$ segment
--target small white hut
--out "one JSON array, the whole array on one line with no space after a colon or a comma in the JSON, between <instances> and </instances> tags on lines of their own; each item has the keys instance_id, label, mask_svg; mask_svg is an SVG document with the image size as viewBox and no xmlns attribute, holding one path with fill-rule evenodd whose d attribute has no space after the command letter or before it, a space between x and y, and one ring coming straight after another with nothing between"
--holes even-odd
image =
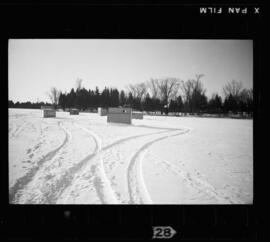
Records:
<instances>
[{"instance_id":1,"label":"small white hut","mask_svg":"<svg viewBox=\"0 0 270 242\"><path fill-rule=\"evenodd\" d=\"M43 116L44 118L51 117L56 117L56 111L54 107L52 106L41 106L41 108L43 111Z\"/></svg>"},{"instance_id":2,"label":"small white hut","mask_svg":"<svg viewBox=\"0 0 270 242\"><path fill-rule=\"evenodd\" d=\"M107 122L120 123L131 124L132 114L132 109L130 108L110 108L108 109Z\"/></svg>"},{"instance_id":3,"label":"small white hut","mask_svg":"<svg viewBox=\"0 0 270 242\"><path fill-rule=\"evenodd\" d=\"M143 119L143 113L141 112L132 112L132 119Z\"/></svg>"},{"instance_id":4,"label":"small white hut","mask_svg":"<svg viewBox=\"0 0 270 242\"><path fill-rule=\"evenodd\" d=\"M69 115L79 115L79 110L77 109L70 109L69 113L71 114Z\"/></svg>"},{"instance_id":5,"label":"small white hut","mask_svg":"<svg viewBox=\"0 0 270 242\"><path fill-rule=\"evenodd\" d=\"M100 107L98 109L98 114L101 116L106 116L108 113L108 109Z\"/></svg>"}]
</instances>

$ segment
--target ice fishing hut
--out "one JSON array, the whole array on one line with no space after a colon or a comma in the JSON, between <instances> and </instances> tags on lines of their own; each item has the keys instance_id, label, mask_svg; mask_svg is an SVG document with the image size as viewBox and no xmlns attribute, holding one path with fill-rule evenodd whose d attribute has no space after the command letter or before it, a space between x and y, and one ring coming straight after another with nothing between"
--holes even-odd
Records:
<instances>
[{"instance_id":1,"label":"ice fishing hut","mask_svg":"<svg viewBox=\"0 0 270 242\"><path fill-rule=\"evenodd\" d=\"M100 107L98 109L98 114L101 116L106 116L108 113L108 109Z\"/></svg>"},{"instance_id":2,"label":"ice fishing hut","mask_svg":"<svg viewBox=\"0 0 270 242\"><path fill-rule=\"evenodd\" d=\"M143 119L143 113L141 112L132 112L132 119Z\"/></svg>"},{"instance_id":3,"label":"ice fishing hut","mask_svg":"<svg viewBox=\"0 0 270 242\"><path fill-rule=\"evenodd\" d=\"M120 123L131 124L132 114L132 109L130 108L110 108L108 109L107 122Z\"/></svg>"},{"instance_id":4,"label":"ice fishing hut","mask_svg":"<svg viewBox=\"0 0 270 242\"><path fill-rule=\"evenodd\" d=\"M79 115L79 110L77 109L70 109L69 113L71 114L69 115Z\"/></svg>"},{"instance_id":5,"label":"ice fishing hut","mask_svg":"<svg viewBox=\"0 0 270 242\"><path fill-rule=\"evenodd\" d=\"M49 117L56 117L56 111L54 107L52 106L41 106L41 108L43 111L43 116L44 118Z\"/></svg>"}]
</instances>

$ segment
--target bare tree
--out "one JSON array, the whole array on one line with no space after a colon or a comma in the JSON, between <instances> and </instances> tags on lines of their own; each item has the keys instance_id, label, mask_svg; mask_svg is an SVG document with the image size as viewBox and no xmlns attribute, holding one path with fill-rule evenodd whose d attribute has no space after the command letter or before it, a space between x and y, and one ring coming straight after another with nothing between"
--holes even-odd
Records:
<instances>
[{"instance_id":1,"label":"bare tree","mask_svg":"<svg viewBox=\"0 0 270 242\"><path fill-rule=\"evenodd\" d=\"M194 86L193 95L194 93L197 94L205 94L206 90L205 90L201 81L199 80L205 75L203 74L198 74L200 75L196 75L196 78L194 82Z\"/></svg>"},{"instance_id":2,"label":"bare tree","mask_svg":"<svg viewBox=\"0 0 270 242\"><path fill-rule=\"evenodd\" d=\"M250 98L252 96L250 90L244 88L244 90L243 88L239 94L239 99L244 102L246 102L248 98Z\"/></svg>"},{"instance_id":3,"label":"bare tree","mask_svg":"<svg viewBox=\"0 0 270 242\"><path fill-rule=\"evenodd\" d=\"M190 80L185 81L181 81L181 87L183 95L185 102L189 102L191 98L193 90L193 84L192 80L188 79Z\"/></svg>"},{"instance_id":4,"label":"bare tree","mask_svg":"<svg viewBox=\"0 0 270 242\"><path fill-rule=\"evenodd\" d=\"M196 74L195 77L196 77L196 81L199 82L202 77L206 75L202 74Z\"/></svg>"},{"instance_id":5,"label":"bare tree","mask_svg":"<svg viewBox=\"0 0 270 242\"><path fill-rule=\"evenodd\" d=\"M239 101L243 103L248 104L248 103L253 102L253 89L251 89L253 88L249 89L243 88L245 89L242 89L239 95Z\"/></svg>"},{"instance_id":6,"label":"bare tree","mask_svg":"<svg viewBox=\"0 0 270 242\"><path fill-rule=\"evenodd\" d=\"M147 87L145 83L138 83L140 84L136 85L137 93L138 98L141 100L144 98L147 92Z\"/></svg>"},{"instance_id":7,"label":"bare tree","mask_svg":"<svg viewBox=\"0 0 270 242\"><path fill-rule=\"evenodd\" d=\"M56 105L54 106L58 105L60 93L61 92L54 87L53 86L47 94L51 101L53 105Z\"/></svg>"},{"instance_id":8,"label":"bare tree","mask_svg":"<svg viewBox=\"0 0 270 242\"><path fill-rule=\"evenodd\" d=\"M201 99L205 94L206 90L203 87L203 85L200 79L205 75L203 74L198 74L200 75L195 75L195 79L189 79L186 81L182 81L181 84L181 88L185 102L185 105L189 108L192 113L194 111L192 110L198 108L198 106L200 106Z\"/></svg>"},{"instance_id":9,"label":"bare tree","mask_svg":"<svg viewBox=\"0 0 270 242\"><path fill-rule=\"evenodd\" d=\"M159 92L159 86L158 88L159 80L157 79L153 79L151 78L150 80L146 82L146 86L149 88L152 95L152 98L158 98Z\"/></svg>"},{"instance_id":10,"label":"bare tree","mask_svg":"<svg viewBox=\"0 0 270 242\"><path fill-rule=\"evenodd\" d=\"M198 74L200 75L196 75L196 79L189 79L186 81L182 81L181 84L181 89L183 93L183 95L186 101L189 101L192 97L193 93L196 92L202 93L206 91L203 88L202 82L199 80L205 75L203 74Z\"/></svg>"},{"instance_id":11,"label":"bare tree","mask_svg":"<svg viewBox=\"0 0 270 242\"><path fill-rule=\"evenodd\" d=\"M242 87L242 83L239 81L232 80L232 81L227 83L223 88L223 93L225 97L225 98L231 95L232 97L237 98L238 98L241 92Z\"/></svg>"},{"instance_id":12,"label":"bare tree","mask_svg":"<svg viewBox=\"0 0 270 242\"><path fill-rule=\"evenodd\" d=\"M143 99L147 92L147 87L145 83L141 83L137 84L129 84L127 88L129 92L131 92L133 97L137 98L141 101Z\"/></svg>"},{"instance_id":13,"label":"bare tree","mask_svg":"<svg viewBox=\"0 0 270 242\"><path fill-rule=\"evenodd\" d=\"M175 78L166 78L164 79L159 79L158 84L158 88L162 102L167 106L170 100L175 98L179 90L180 84L180 83L179 79Z\"/></svg>"},{"instance_id":14,"label":"bare tree","mask_svg":"<svg viewBox=\"0 0 270 242\"><path fill-rule=\"evenodd\" d=\"M247 93L248 97L252 100L253 100L253 88L249 89L248 88Z\"/></svg>"},{"instance_id":15,"label":"bare tree","mask_svg":"<svg viewBox=\"0 0 270 242\"><path fill-rule=\"evenodd\" d=\"M137 93L136 90L135 85L131 84L129 84L126 88L128 92L130 92L134 98L135 96L136 98Z\"/></svg>"}]
</instances>

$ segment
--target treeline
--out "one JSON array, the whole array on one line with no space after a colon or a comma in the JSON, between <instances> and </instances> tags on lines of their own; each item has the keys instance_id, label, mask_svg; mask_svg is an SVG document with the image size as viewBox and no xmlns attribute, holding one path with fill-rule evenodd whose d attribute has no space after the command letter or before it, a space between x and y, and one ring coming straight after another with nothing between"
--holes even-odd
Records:
<instances>
[{"instance_id":1,"label":"treeline","mask_svg":"<svg viewBox=\"0 0 270 242\"><path fill-rule=\"evenodd\" d=\"M243 88L241 82L235 81L228 82L223 88L224 102L218 93L213 94L209 100L205 94L206 92L201 79L205 75L196 75L195 78L182 81L176 78L152 79L142 83L134 84L127 86L126 90L119 90L116 88L111 88L105 87L102 91L97 87L93 90L82 87L82 79L78 79L75 87L68 92L64 93L53 87L48 94L53 105L63 109L72 108L77 108L81 110L87 110L96 109L99 107L130 107L136 110L151 112L159 112L167 114L170 112L177 113L194 113L198 114L205 113L215 114L228 113L246 113L252 116L253 110L253 90ZM9 103L11 107L23 107L30 108L32 103L28 102L23 104L17 104ZM43 103L34 103L31 108L40 108L41 105L48 105Z\"/></svg>"},{"instance_id":2,"label":"treeline","mask_svg":"<svg viewBox=\"0 0 270 242\"><path fill-rule=\"evenodd\" d=\"M37 102L33 102L33 103L28 101L26 102L15 102L15 103L11 100L9 100L8 103L8 107L11 108L17 108L34 109L40 109L42 105L43 106L52 106L52 104L51 103Z\"/></svg>"},{"instance_id":3,"label":"treeline","mask_svg":"<svg viewBox=\"0 0 270 242\"><path fill-rule=\"evenodd\" d=\"M126 98L125 97L122 90L121 94L117 89L107 88L105 88L101 93L98 88L97 86L95 90L90 90L92 89L87 90L84 88L78 88L77 87L76 92L73 87L69 93L64 93L60 92L59 97L58 106L65 110L67 108L77 108L81 110L92 109L96 109L99 107L117 107L121 105L126 105L126 100L120 98L122 97Z\"/></svg>"},{"instance_id":4,"label":"treeline","mask_svg":"<svg viewBox=\"0 0 270 242\"><path fill-rule=\"evenodd\" d=\"M151 79L147 82L129 85L125 91L106 87L101 91L97 86L94 90L82 88L82 79L77 80L76 89L72 88L68 93L59 92L59 97L55 96L55 100L50 99L64 109L69 108L77 108L81 110L91 109L95 109L99 107L131 107L136 110L151 112L159 112L167 114L170 112L198 113L235 113L244 112L252 115L253 111L253 90L243 88L241 82L233 81L227 83L223 88L223 92L225 97L223 102L220 95L214 93L209 100L205 94L206 90L203 86L201 79L204 75L196 75L195 79L190 79L186 81L181 81L177 78Z\"/></svg>"}]
</instances>

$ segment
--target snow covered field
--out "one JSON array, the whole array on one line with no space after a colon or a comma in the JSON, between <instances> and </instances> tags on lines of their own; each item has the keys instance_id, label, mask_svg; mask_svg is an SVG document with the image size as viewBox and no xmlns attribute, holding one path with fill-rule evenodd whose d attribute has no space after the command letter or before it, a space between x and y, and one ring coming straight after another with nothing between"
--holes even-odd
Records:
<instances>
[{"instance_id":1,"label":"snow covered field","mask_svg":"<svg viewBox=\"0 0 270 242\"><path fill-rule=\"evenodd\" d=\"M9 193L11 203L26 204L252 204L253 197L253 120L219 119L212 118L180 117L144 116L144 120L132 120L133 125L110 124L106 122L107 117L92 113L82 113L70 116L68 112L57 112L57 118L42 118L42 110L18 109L9 109Z\"/></svg>"}]
</instances>

